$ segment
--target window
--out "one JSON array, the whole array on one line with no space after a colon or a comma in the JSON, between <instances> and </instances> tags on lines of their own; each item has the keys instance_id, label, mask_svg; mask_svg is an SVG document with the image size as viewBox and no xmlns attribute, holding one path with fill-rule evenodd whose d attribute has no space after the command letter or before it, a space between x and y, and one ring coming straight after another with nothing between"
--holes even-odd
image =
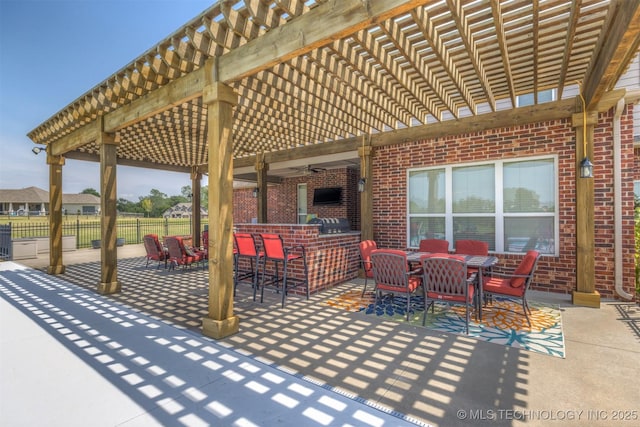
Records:
<instances>
[{"instance_id":1,"label":"window","mask_svg":"<svg viewBox=\"0 0 640 427\"><path fill-rule=\"evenodd\" d=\"M550 90L538 91L538 104L547 102L556 101L556 93L555 89L548 89ZM533 92L528 94L519 95L516 97L517 107L522 107L532 105L534 105L534 96Z\"/></svg>"},{"instance_id":2,"label":"window","mask_svg":"<svg viewBox=\"0 0 640 427\"><path fill-rule=\"evenodd\" d=\"M466 165L454 165L408 171L408 247L417 247L423 238L444 238L455 244L455 240L466 239L481 240L487 242L491 251L499 252L522 253L534 248L544 254L556 254L557 228L557 218L556 205L557 189L556 157L539 157L487 163Z\"/></svg>"}]
</instances>

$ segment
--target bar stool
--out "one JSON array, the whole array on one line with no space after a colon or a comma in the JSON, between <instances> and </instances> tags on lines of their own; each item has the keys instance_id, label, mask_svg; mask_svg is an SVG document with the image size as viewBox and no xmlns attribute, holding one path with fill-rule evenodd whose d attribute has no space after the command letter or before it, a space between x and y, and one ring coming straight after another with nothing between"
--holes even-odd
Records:
<instances>
[{"instance_id":1,"label":"bar stool","mask_svg":"<svg viewBox=\"0 0 640 427\"><path fill-rule=\"evenodd\" d=\"M305 248L301 245L289 247L285 247L281 236L276 234L261 233L260 237L263 243L264 255L262 259L261 302L263 302L264 290L265 286L274 285L278 291L282 290L282 308L284 308L287 294L289 289L295 288L301 286L306 287L306 299L308 300L310 296L310 291L308 281L308 270L306 260ZM289 276L292 261L301 261L303 265L304 278L293 278ZM267 261L273 261L274 265L275 273L269 281L265 282L266 267ZM283 264L283 274L280 278L279 269L279 263Z\"/></svg>"},{"instance_id":2,"label":"bar stool","mask_svg":"<svg viewBox=\"0 0 640 427\"><path fill-rule=\"evenodd\" d=\"M258 276L260 261L264 256L264 252L258 251L255 239L253 235L249 233L233 233L235 245L234 252L234 297L236 294L236 289L239 283L249 283L253 286L253 299L255 302L258 283ZM242 259L248 260L249 268L241 271L240 266ZM251 279L250 283L245 279Z\"/></svg>"}]
</instances>

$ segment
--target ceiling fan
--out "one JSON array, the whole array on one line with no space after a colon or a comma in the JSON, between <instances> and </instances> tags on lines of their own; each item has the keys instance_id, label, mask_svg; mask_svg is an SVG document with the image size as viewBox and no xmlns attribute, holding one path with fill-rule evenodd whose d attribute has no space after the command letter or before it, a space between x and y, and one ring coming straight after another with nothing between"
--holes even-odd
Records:
<instances>
[{"instance_id":1,"label":"ceiling fan","mask_svg":"<svg viewBox=\"0 0 640 427\"><path fill-rule=\"evenodd\" d=\"M324 168L319 167L315 167L311 165L305 165L307 166L296 168L296 169L301 172L305 175L310 175L312 174L322 172L327 170Z\"/></svg>"}]
</instances>

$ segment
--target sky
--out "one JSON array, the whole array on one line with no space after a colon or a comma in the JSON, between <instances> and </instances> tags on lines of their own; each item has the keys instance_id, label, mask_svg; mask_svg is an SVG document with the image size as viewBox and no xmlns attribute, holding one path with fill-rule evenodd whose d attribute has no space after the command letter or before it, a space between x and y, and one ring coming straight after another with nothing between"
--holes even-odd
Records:
<instances>
[{"instance_id":1,"label":"sky","mask_svg":"<svg viewBox=\"0 0 640 427\"><path fill-rule=\"evenodd\" d=\"M0 189L18 189L33 186L49 191L48 168L44 151L36 156L31 151L35 144L27 137L28 133L85 93L167 37L213 4L216 0L0 0ZM118 197L134 201L156 189L170 196L181 194L181 188L191 184L190 175L185 174L119 166L117 172L117 185ZM63 193L79 193L88 187L100 191L99 163L74 160L67 160L63 169ZM201 185L207 185L205 176Z\"/></svg>"}]
</instances>

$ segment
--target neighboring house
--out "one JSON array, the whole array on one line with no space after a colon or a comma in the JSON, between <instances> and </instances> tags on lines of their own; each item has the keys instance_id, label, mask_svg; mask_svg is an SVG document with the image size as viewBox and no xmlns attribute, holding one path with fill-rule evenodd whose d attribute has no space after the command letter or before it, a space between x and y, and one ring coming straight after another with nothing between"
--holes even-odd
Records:
<instances>
[{"instance_id":1,"label":"neighboring house","mask_svg":"<svg viewBox=\"0 0 640 427\"><path fill-rule=\"evenodd\" d=\"M33 215L47 215L49 211L49 192L33 186L21 189L0 189L0 215L20 216ZM95 215L99 214L100 210L100 198L91 194L63 194L62 201L62 205L63 213L70 214Z\"/></svg>"},{"instance_id":2,"label":"neighboring house","mask_svg":"<svg viewBox=\"0 0 640 427\"><path fill-rule=\"evenodd\" d=\"M163 214L163 218L192 218L192 203L179 203L166 210ZM206 210L201 208L201 217L206 219L207 215Z\"/></svg>"}]
</instances>

